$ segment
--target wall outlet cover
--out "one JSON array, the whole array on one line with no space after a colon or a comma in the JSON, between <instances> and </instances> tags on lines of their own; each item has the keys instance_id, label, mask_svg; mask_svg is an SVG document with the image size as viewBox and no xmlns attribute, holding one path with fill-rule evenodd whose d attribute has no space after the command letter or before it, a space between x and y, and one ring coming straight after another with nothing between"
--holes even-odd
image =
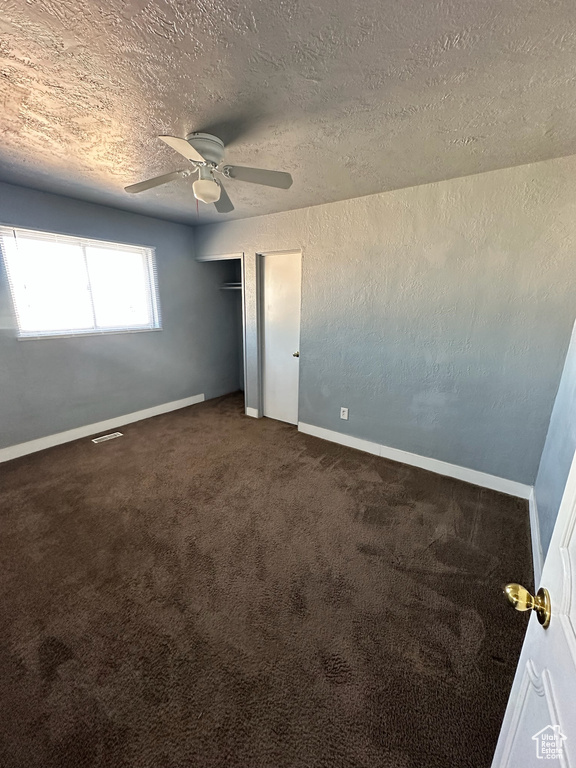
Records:
<instances>
[{"instance_id":1,"label":"wall outlet cover","mask_svg":"<svg viewBox=\"0 0 576 768\"><path fill-rule=\"evenodd\" d=\"M340 418L346 420L348 420L348 414L349 416L348 408L346 407L341 407L340 412Z\"/></svg>"}]
</instances>

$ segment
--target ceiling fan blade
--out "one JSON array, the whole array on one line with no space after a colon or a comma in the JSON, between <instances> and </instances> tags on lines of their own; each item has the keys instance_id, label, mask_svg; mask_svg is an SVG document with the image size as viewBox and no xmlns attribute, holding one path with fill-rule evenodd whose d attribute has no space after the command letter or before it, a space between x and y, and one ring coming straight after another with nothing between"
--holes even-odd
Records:
<instances>
[{"instance_id":1,"label":"ceiling fan blade","mask_svg":"<svg viewBox=\"0 0 576 768\"><path fill-rule=\"evenodd\" d=\"M189 142L182 138L163 135L158 137L165 143L189 160L199 162L205 162L205 160L202 156Z\"/></svg>"},{"instance_id":2,"label":"ceiling fan blade","mask_svg":"<svg viewBox=\"0 0 576 768\"><path fill-rule=\"evenodd\" d=\"M176 179L189 172L186 170L179 170L156 177L125 187L125 191L129 193L138 193L163 184L167 183Z\"/></svg>"},{"instance_id":3,"label":"ceiling fan blade","mask_svg":"<svg viewBox=\"0 0 576 768\"><path fill-rule=\"evenodd\" d=\"M291 175L285 172L267 170L248 167L234 166L224 166L225 175L232 179L284 189L289 189L293 182Z\"/></svg>"},{"instance_id":4,"label":"ceiling fan blade","mask_svg":"<svg viewBox=\"0 0 576 768\"><path fill-rule=\"evenodd\" d=\"M220 187L221 191L219 200L214 203L216 210L220 213L228 213L234 210L234 207L223 185L220 182Z\"/></svg>"}]
</instances>

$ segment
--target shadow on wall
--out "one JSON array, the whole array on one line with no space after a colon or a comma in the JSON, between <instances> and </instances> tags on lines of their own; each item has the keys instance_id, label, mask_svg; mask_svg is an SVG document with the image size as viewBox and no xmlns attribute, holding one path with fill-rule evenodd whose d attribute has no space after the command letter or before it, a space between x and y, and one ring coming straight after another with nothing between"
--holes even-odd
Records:
<instances>
[{"instance_id":1,"label":"shadow on wall","mask_svg":"<svg viewBox=\"0 0 576 768\"><path fill-rule=\"evenodd\" d=\"M545 557L548 549L576 447L576 324L572 334L558 391L554 405L535 485L535 496L538 509L542 549Z\"/></svg>"}]
</instances>

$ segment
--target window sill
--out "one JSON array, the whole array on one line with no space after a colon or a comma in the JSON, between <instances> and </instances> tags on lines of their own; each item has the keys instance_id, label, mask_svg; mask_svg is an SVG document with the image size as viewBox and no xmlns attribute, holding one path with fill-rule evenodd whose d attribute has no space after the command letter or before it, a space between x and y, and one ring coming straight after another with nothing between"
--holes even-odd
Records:
<instances>
[{"instance_id":1,"label":"window sill","mask_svg":"<svg viewBox=\"0 0 576 768\"><path fill-rule=\"evenodd\" d=\"M17 341L37 341L46 339L77 338L90 336L91 337L105 336L123 334L144 333L162 331L161 327L156 328L135 328L131 329L127 328L95 331L95 330L83 332L84 331L40 334L34 335L17 335Z\"/></svg>"}]
</instances>

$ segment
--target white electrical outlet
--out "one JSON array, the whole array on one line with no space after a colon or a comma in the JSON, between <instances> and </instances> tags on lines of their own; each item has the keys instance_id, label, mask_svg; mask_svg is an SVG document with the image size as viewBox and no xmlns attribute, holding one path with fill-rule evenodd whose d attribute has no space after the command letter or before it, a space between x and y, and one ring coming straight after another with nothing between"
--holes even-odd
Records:
<instances>
[{"instance_id":1,"label":"white electrical outlet","mask_svg":"<svg viewBox=\"0 0 576 768\"><path fill-rule=\"evenodd\" d=\"M349 411L347 407L341 407L340 412L340 418L344 420L348 420L349 416Z\"/></svg>"}]
</instances>

